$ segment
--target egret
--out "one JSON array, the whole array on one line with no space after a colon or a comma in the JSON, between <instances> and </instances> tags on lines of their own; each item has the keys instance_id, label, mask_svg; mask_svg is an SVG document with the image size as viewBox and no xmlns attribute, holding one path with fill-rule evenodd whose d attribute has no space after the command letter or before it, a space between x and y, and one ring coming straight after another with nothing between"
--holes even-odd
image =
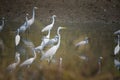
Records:
<instances>
[{"instance_id":1,"label":"egret","mask_svg":"<svg viewBox=\"0 0 120 80\"><path fill-rule=\"evenodd\" d=\"M4 25L4 20L5 18L3 16L2 21L2 25L0 25L0 31L3 29Z\"/></svg>"},{"instance_id":2,"label":"egret","mask_svg":"<svg viewBox=\"0 0 120 80\"><path fill-rule=\"evenodd\" d=\"M17 51L15 57L15 59L18 61L14 63L9 65L7 68L8 71L13 71L20 62L20 55Z\"/></svg>"},{"instance_id":3,"label":"egret","mask_svg":"<svg viewBox=\"0 0 120 80\"><path fill-rule=\"evenodd\" d=\"M24 66L28 66L31 65L36 58L36 53L34 49L32 48L34 55L35 56L26 60L22 63L21 62L20 67Z\"/></svg>"},{"instance_id":4,"label":"egret","mask_svg":"<svg viewBox=\"0 0 120 80\"><path fill-rule=\"evenodd\" d=\"M81 41L74 45L77 47L79 46L88 44L88 37L86 37L85 40Z\"/></svg>"},{"instance_id":5,"label":"egret","mask_svg":"<svg viewBox=\"0 0 120 80\"><path fill-rule=\"evenodd\" d=\"M19 28L19 32L23 33L24 32L26 31L28 24L28 20L27 15L29 14L26 14L26 20L23 25Z\"/></svg>"},{"instance_id":6,"label":"egret","mask_svg":"<svg viewBox=\"0 0 120 80\"><path fill-rule=\"evenodd\" d=\"M51 30L54 24L55 20L54 17L55 19L56 15L53 15L52 18L53 19L52 23L48 25L44 28L43 28L41 32L45 32L46 31Z\"/></svg>"},{"instance_id":7,"label":"egret","mask_svg":"<svg viewBox=\"0 0 120 80\"><path fill-rule=\"evenodd\" d=\"M35 9L39 9L36 7L33 8L33 13L32 18L27 21L27 28L31 26L34 22L35 18Z\"/></svg>"},{"instance_id":8,"label":"egret","mask_svg":"<svg viewBox=\"0 0 120 80\"><path fill-rule=\"evenodd\" d=\"M115 66L119 71L120 67L120 61L119 61L116 59L114 59L114 64Z\"/></svg>"},{"instance_id":9,"label":"egret","mask_svg":"<svg viewBox=\"0 0 120 80\"><path fill-rule=\"evenodd\" d=\"M119 39L119 34L118 36L118 43L114 50L114 55L118 54L120 50Z\"/></svg>"},{"instance_id":10,"label":"egret","mask_svg":"<svg viewBox=\"0 0 120 80\"><path fill-rule=\"evenodd\" d=\"M120 30L116 31L115 30L114 34L120 34Z\"/></svg>"},{"instance_id":11,"label":"egret","mask_svg":"<svg viewBox=\"0 0 120 80\"><path fill-rule=\"evenodd\" d=\"M61 29L65 29L65 27L58 27L57 32L57 34L59 38L58 43L52 47L42 55L41 60L45 59L49 60L47 61L50 62L58 49L60 45L60 41L61 37L59 32Z\"/></svg>"},{"instance_id":12,"label":"egret","mask_svg":"<svg viewBox=\"0 0 120 80\"><path fill-rule=\"evenodd\" d=\"M15 37L15 45L17 46L20 42L20 40L19 29L17 29L17 35Z\"/></svg>"}]
</instances>

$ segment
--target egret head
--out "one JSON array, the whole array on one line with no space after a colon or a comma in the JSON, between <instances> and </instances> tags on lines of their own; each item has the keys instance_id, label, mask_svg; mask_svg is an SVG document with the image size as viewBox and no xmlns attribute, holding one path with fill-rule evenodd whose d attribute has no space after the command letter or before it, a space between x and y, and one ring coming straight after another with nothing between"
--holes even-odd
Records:
<instances>
[{"instance_id":1,"label":"egret head","mask_svg":"<svg viewBox=\"0 0 120 80\"><path fill-rule=\"evenodd\" d=\"M102 55L101 57L100 55L99 59L103 59Z\"/></svg>"},{"instance_id":2,"label":"egret head","mask_svg":"<svg viewBox=\"0 0 120 80\"><path fill-rule=\"evenodd\" d=\"M26 17L27 16L30 14L26 13Z\"/></svg>"},{"instance_id":3,"label":"egret head","mask_svg":"<svg viewBox=\"0 0 120 80\"><path fill-rule=\"evenodd\" d=\"M38 7L34 7L34 9L38 9Z\"/></svg>"},{"instance_id":4,"label":"egret head","mask_svg":"<svg viewBox=\"0 0 120 80\"><path fill-rule=\"evenodd\" d=\"M55 15L51 16L54 17L58 17Z\"/></svg>"}]
</instances>

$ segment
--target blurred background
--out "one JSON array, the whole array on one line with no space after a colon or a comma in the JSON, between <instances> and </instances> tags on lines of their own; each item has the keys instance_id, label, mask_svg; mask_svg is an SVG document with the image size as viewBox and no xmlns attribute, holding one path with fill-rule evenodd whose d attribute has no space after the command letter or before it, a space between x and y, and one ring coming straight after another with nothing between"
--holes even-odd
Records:
<instances>
[{"instance_id":1,"label":"blurred background","mask_svg":"<svg viewBox=\"0 0 120 80\"><path fill-rule=\"evenodd\" d=\"M5 24L3 29L0 33L0 80L120 80L120 70L119 72L120 63L116 68L114 61L115 59L119 61L120 56L118 53L115 57L114 54L114 50L117 44L117 35L112 34L116 31L120 29L120 1L118 0L0 0L0 19L1 21L3 16L4 18L5 16ZM57 29L60 26L67 27L66 31L65 29L60 31L61 37L61 44L59 48L54 57L56 61L49 64L46 60L40 61L41 54L37 54L37 58L35 60L30 66L29 68L27 67L19 67L19 64L13 72L8 72L6 69L10 64L15 62L15 53L18 52L20 53L20 59L21 59L20 63L21 63L25 60L33 56L31 51L29 47L25 44L24 40L26 40L33 43L35 47L39 45L40 45L43 36L44 36L48 33L46 32L42 33L41 31L44 27L52 22L51 18L52 14L57 16L55 19L55 23L52 30L51 31L51 38L52 38L56 35ZM25 22L25 17L27 12L29 14L28 16L29 20L32 16L32 10L35 6L39 8L35 11L35 21L31 26L29 30L29 36L28 33L28 29L25 33L21 34L22 39L16 49L15 45L15 35L16 35L15 31ZM85 45L75 48L75 44L85 39L85 37L88 37L89 42ZM59 63L59 59L62 58L62 64L60 67ZM103 59L99 61L99 59L102 55ZM0 24L3 24L2 23L0 20ZM81 57L81 56L85 58L81 58Z\"/></svg>"}]
</instances>

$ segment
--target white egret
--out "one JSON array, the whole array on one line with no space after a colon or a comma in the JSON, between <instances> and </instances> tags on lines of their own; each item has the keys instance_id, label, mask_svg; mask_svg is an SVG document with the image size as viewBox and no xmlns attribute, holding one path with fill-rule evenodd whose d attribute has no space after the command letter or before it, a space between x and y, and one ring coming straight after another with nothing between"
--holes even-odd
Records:
<instances>
[{"instance_id":1,"label":"white egret","mask_svg":"<svg viewBox=\"0 0 120 80\"><path fill-rule=\"evenodd\" d=\"M22 26L20 26L19 31L20 32L22 33L26 31L28 24L28 19L27 15L29 14L26 14L26 20Z\"/></svg>"},{"instance_id":2,"label":"white egret","mask_svg":"<svg viewBox=\"0 0 120 80\"><path fill-rule=\"evenodd\" d=\"M114 55L118 54L120 50L119 39L119 34L118 36L118 43L114 50Z\"/></svg>"},{"instance_id":3,"label":"white egret","mask_svg":"<svg viewBox=\"0 0 120 80\"><path fill-rule=\"evenodd\" d=\"M0 25L0 31L3 29L4 25L4 16L2 19L2 25Z\"/></svg>"},{"instance_id":4,"label":"white egret","mask_svg":"<svg viewBox=\"0 0 120 80\"><path fill-rule=\"evenodd\" d=\"M33 13L32 18L27 21L27 28L31 26L34 22L35 18L35 9L39 9L36 7L33 8Z\"/></svg>"},{"instance_id":5,"label":"white egret","mask_svg":"<svg viewBox=\"0 0 120 80\"><path fill-rule=\"evenodd\" d=\"M114 59L114 64L115 66L119 71L120 67L120 61L119 61L116 59Z\"/></svg>"},{"instance_id":6,"label":"white egret","mask_svg":"<svg viewBox=\"0 0 120 80\"><path fill-rule=\"evenodd\" d=\"M65 27L58 27L57 32L57 34L59 37L58 43L52 47L42 55L41 60L45 59L49 60L47 61L50 62L58 49L60 45L60 41L61 37L59 32L61 29L65 29Z\"/></svg>"},{"instance_id":7,"label":"white egret","mask_svg":"<svg viewBox=\"0 0 120 80\"><path fill-rule=\"evenodd\" d=\"M14 63L9 65L7 68L8 71L13 71L20 62L20 55L17 51L15 57L15 58L17 62Z\"/></svg>"},{"instance_id":8,"label":"white egret","mask_svg":"<svg viewBox=\"0 0 120 80\"><path fill-rule=\"evenodd\" d=\"M15 45L17 46L20 42L20 40L19 29L17 29L17 35L15 37Z\"/></svg>"},{"instance_id":9,"label":"white egret","mask_svg":"<svg viewBox=\"0 0 120 80\"><path fill-rule=\"evenodd\" d=\"M88 37L86 37L85 40L81 41L74 45L77 47L79 46L88 44Z\"/></svg>"},{"instance_id":10,"label":"white egret","mask_svg":"<svg viewBox=\"0 0 120 80\"><path fill-rule=\"evenodd\" d=\"M45 32L46 31L51 30L54 24L55 20L54 17L55 19L56 15L53 15L52 18L53 19L52 23L48 25L44 28L43 28L41 32Z\"/></svg>"},{"instance_id":11,"label":"white egret","mask_svg":"<svg viewBox=\"0 0 120 80\"><path fill-rule=\"evenodd\" d=\"M36 58L36 53L34 49L32 49L34 54L34 57L30 58L26 60L22 63L21 62L20 67L24 66L28 66L31 65Z\"/></svg>"},{"instance_id":12,"label":"white egret","mask_svg":"<svg viewBox=\"0 0 120 80\"><path fill-rule=\"evenodd\" d=\"M114 34L120 34L120 30L116 31L115 30Z\"/></svg>"}]
</instances>

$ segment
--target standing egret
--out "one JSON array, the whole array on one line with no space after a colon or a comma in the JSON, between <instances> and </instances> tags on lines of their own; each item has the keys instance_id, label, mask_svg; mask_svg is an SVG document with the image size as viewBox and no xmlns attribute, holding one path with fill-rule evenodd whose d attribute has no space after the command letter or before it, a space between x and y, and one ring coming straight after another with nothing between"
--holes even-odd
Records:
<instances>
[{"instance_id":1,"label":"standing egret","mask_svg":"<svg viewBox=\"0 0 120 80\"><path fill-rule=\"evenodd\" d=\"M20 40L19 29L17 29L17 35L15 37L15 45L17 46L20 42Z\"/></svg>"},{"instance_id":2,"label":"standing egret","mask_svg":"<svg viewBox=\"0 0 120 80\"><path fill-rule=\"evenodd\" d=\"M114 50L114 55L118 54L120 50L119 39L119 34L118 36L118 43Z\"/></svg>"},{"instance_id":3,"label":"standing egret","mask_svg":"<svg viewBox=\"0 0 120 80\"><path fill-rule=\"evenodd\" d=\"M114 64L115 66L119 71L120 67L120 61L119 61L116 59L114 59Z\"/></svg>"},{"instance_id":4,"label":"standing egret","mask_svg":"<svg viewBox=\"0 0 120 80\"><path fill-rule=\"evenodd\" d=\"M27 21L27 29L29 27L30 29L30 26L34 23L35 17L35 9L39 9L36 7L33 8L33 13L32 18Z\"/></svg>"},{"instance_id":5,"label":"standing egret","mask_svg":"<svg viewBox=\"0 0 120 80\"><path fill-rule=\"evenodd\" d=\"M34 49L32 48L34 55L35 56L26 60L22 63L21 62L20 67L24 66L28 66L31 65L36 58L36 53Z\"/></svg>"},{"instance_id":6,"label":"standing egret","mask_svg":"<svg viewBox=\"0 0 120 80\"><path fill-rule=\"evenodd\" d=\"M54 17L55 19L56 15L53 15L52 18L53 19L52 23L48 25L44 28L43 28L41 32L45 32L46 31L51 30L54 24L55 20Z\"/></svg>"},{"instance_id":7,"label":"standing egret","mask_svg":"<svg viewBox=\"0 0 120 80\"><path fill-rule=\"evenodd\" d=\"M88 37L86 37L85 40L81 41L74 45L77 47L79 46L88 44Z\"/></svg>"},{"instance_id":8,"label":"standing egret","mask_svg":"<svg viewBox=\"0 0 120 80\"><path fill-rule=\"evenodd\" d=\"M26 31L28 24L28 19L27 15L29 14L26 14L26 20L23 25L19 28L19 32L22 33Z\"/></svg>"},{"instance_id":9,"label":"standing egret","mask_svg":"<svg viewBox=\"0 0 120 80\"><path fill-rule=\"evenodd\" d=\"M57 32L57 34L59 37L58 43L52 47L42 55L41 60L45 59L49 60L47 61L50 62L58 49L60 45L60 41L61 37L59 32L61 29L65 29L65 27L58 27Z\"/></svg>"},{"instance_id":10,"label":"standing egret","mask_svg":"<svg viewBox=\"0 0 120 80\"><path fill-rule=\"evenodd\" d=\"M20 55L17 51L15 57L15 59L18 61L14 63L9 65L7 68L8 71L13 71L20 62Z\"/></svg>"},{"instance_id":11,"label":"standing egret","mask_svg":"<svg viewBox=\"0 0 120 80\"><path fill-rule=\"evenodd\" d=\"M3 29L4 25L4 16L2 19L2 25L0 25L0 31Z\"/></svg>"}]
</instances>

